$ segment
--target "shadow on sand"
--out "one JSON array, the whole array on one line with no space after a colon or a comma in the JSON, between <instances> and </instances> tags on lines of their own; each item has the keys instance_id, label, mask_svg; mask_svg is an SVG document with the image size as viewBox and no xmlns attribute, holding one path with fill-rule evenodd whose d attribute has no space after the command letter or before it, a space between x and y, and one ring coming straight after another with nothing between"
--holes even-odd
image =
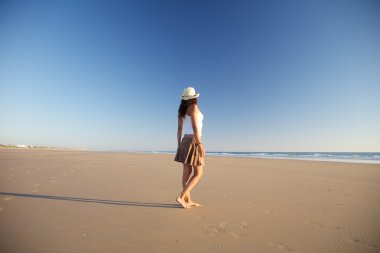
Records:
<instances>
[{"instance_id":1,"label":"shadow on sand","mask_svg":"<svg viewBox=\"0 0 380 253\"><path fill-rule=\"evenodd\" d=\"M104 204L119 205L135 206L146 207L172 208L182 208L180 205L176 204L154 203L144 202L125 201L111 200L96 199L86 198L71 197L63 196L52 196L48 195L32 194L19 193L5 192L0 192L0 195L6 195L19 197L40 198L45 199L62 200L71 201L88 202Z\"/></svg>"}]
</instances>

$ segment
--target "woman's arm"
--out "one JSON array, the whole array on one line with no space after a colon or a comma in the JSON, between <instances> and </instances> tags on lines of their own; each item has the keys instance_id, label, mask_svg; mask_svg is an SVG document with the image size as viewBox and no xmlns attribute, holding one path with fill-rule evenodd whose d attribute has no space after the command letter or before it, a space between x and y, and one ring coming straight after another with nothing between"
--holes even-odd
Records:
<instances>
[{"instance_id":1,"label":"woman's arm","mask_svg":"<svg viewBox=\"0 0 380 253\"><path fill-rule=\"evenodd\" d=\"M181 117L178 117L178 123L177 138L178 146L179 146L181 141L182 131L183 121Z\"/></svg>"}]
</instances>

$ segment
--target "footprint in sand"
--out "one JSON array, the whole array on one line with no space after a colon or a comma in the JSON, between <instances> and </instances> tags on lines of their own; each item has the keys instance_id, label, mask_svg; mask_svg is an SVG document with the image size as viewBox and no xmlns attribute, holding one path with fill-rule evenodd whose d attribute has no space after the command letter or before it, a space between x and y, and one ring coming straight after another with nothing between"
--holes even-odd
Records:
<instances>
[{"instance_id":1,"label":"footprint in sand","mask_svg":"<svg viewBox=\"0 0 380 253\"><path fill-rule=\"evenodd\" d=\"M262 204L260 202L256 201L250 201L248 202L254 205L259 206Z\"/></svg>"},{"instance_id":2,"label":"footprint in sand","mask_svg":"<svg viewBox=\"0 0 380 253\"><path fill-rule=\"evenodd\" d=\"M50 183L55 183L57 181L53 179L53 180L50 181Z\"/></svg>"},{"instance_id":3,"label":"footprint in sand","mask_svg":"<svg viewBox=\"0 0 380 253\"><path fill-rule=\"evenodd\" d=\"M218 234L218 232L217 228L211 225L209 225L203 232L203 233L208 235L210 236L214 236Z\"/></svg>"},{"instance_id":4,"label":"footprint in sand","mask_svg":"<svg viewBox=\"0 0 380 253\"><path fill-rule=\"evenodd\" d=\"M218 193L216 194L219 194L223 196L223 198L231 198L231 196L227 194L224 194L223 191L219 190L215 191Z\"/></svg>"},{"instance_id":5,"label":"footprint in sand","mask_svg":"<svg viewBox=\"0 0 380 253\"><path fill-rule=\"evenodd\" d=\"M5 208L0 206L0 211L1 213L4 209Z\"/></svg>"},{"instance_id":6,"label":"footprint in sand","mask_svg":"<svg viewBox=\"0 0 380 253\"><path fill-rule=\"evenodd\" d=\"M293 248L282 243L272 242L268 242L269 245L277 248L281 250L288 251L293 251Z\"/></svg>"},{"instance_id":7,"label":"footprint in sand","mask_svg":"<svg viewBox=\"0 0 380 253\"><path fill-rule=\"evenodd\" d=\"M11 200L15 197L12 196L10 197L4 197L4 200L7 201Z\"/></svg>"},{"instance_id":8,"label":"footprint in sand","mask_svg":"<svg viewBox=\"0 0 380 253\"><path fill-rule=\"evenodd\" d=\"M235 232L230 232L229 234L236 239L240 239L241 237L241 235Z\"/></svg>"},{"instance_id":9,"label":"footprint in sand","mask_svg":"<svg viewBox=\"0 0 380 253\"><path fill-rule=\"evenodd\" d=\"M363 241L359 239L354 238L350 239L352 238L346 238L347 241L351 243L359 244L366 247L374 249L377 249L378 247L377 245L372 243Z\"/></svg>"},{"instance_id":10,"label":"footprint in sand","mask_svg":"<svg viewBox=\"0 0 380 253\"><path fill-rule=\"evenodd\" d=\"M245 229L249 228L248 227L248 223L244 221L241 221L240 224L240 228Z\"/></svg>"},{"instance_id":11,"label":"footprint in sand","mask_svg":"<svg viewBox=\"0 0 380 253\"><path fill-rule=\"evenodd\" d=\"M309 221L305 220L307 221L302 221L305 223L312 226L320 228L326 228L326 226L320 223L313 221Z\"/></svg>"},{"instance_id":12,"label":"footprint in sand","mask_svg":"<svg viewBox=\"0 0 380 253\"><path fill-rule=\"evenodd\" d=\"M5 179L10 180L11 180L14 175L15 174L12 174L10 175Z\"/></svg>"},{"instance_id":13,"label":"footprint in sand","mask_svg":"<svg viewBox=\"0 0 380 253\"><path fill-rule=\"evenodd\" d=\"M265 209L265 213L275 215L280 215L283 213L270 209Z\"/></svg>"},{"instance_id":14,"label":"footprint in sand","mask_svg":"<svg viewBox=\"0 0 380 253\"><path fill-rule=\"evenodd\" d=\"M38 190L37 189L33 189L33 190L30 191L32 192L37 192ZM41 184L34 184L33 187L37 187Z\"/></svg>"},{"instance_id":15,"label":"footprint in sand","mask_svg":"<svg viewBox=\"0 0 380 253\"><path fill-rule=\"evenodd\" d=\"M226 232L226 228L227 222L222 222L218 225L208 225L208 226L203 232L203 233L211 236L215 236L219 234L224 233Z\"/></svg>"},{"instance_id":16,"label":"footprint in sand","mask_svg":"<svg viewBox=\"0 0 380 253\"><path fill-rule=\"evenodd\" d=\"M203 233L208 235L211 236L219 236L223 234L227 234L236 239L239 239L246 234L246 229L250 228L249 227L248 222L244 221L241 221L237 224L231 224L231 226L225 221L223 221L216 225L211 225L210 223L204 231L203 229Z\"/></svg>"},{"instance_id":17,"label":"footprint in sand","mask_svg":"<svg viewBox=\"0 0 380 253\"><path fill-rule=\"evenodd\" d=\"M244 221L240 221L240 223L238 225L238 229L234 231L229 232L229 233L233 238L238 239L239 239L246 234L246 229L248 229L249 225L248 226L248 222Z\"/></svg>"}]
</instances>

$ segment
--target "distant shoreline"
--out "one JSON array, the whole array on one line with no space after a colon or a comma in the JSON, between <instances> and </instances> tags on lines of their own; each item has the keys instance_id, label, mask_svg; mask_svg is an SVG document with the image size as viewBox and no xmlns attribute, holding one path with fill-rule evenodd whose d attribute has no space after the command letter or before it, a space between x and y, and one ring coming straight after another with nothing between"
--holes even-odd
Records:
<instances>
[{"instance_id":1,"label":"distant shoreline","mask_svg":"<svg viewBox=\"0 0 380 253\"><path fill-rule=\"evenodd\" d=\"M211 157L220 157L261 159L286 160L303 161L326 162L351 163L352 164L380 164L380 152L206 152L206 156ZM116 150L102 150L78 148L41 147L24 147L4 146L0 146L0 150L21 150L50 151L76 151L102 153L113 153L158 154L174 155L175 151L138 151Z\"/></svg>"},{"instance_id":2,"label":"distant shoreline","mask_svg":"<svg viewBox=\"0 0 380 253\"><path fill-rule=\"evenodd\" d=\"M324 162L336 162L351 163L374 164L380 164L380 152L206 152L206 156L219 157L244 158L273 159L276 160L294 160ZM140 153L166 154L175 154L175 151L149 151L145 152Z\"/></svg>"},{"instance_id":3,"label":"distant shoreline","mask_svg":"<svg viewBox=\"0 0 380 253\"><path fill-rule=\"evenodd\" d=\"M71 148L67 148L49 147L21 147L5 146L0 146L0 150L34 150L38 151L37 150L41 151L42 150L51 150L72 151L92 151L94 150L81 149Z\"/></svg>"}]
</instances>

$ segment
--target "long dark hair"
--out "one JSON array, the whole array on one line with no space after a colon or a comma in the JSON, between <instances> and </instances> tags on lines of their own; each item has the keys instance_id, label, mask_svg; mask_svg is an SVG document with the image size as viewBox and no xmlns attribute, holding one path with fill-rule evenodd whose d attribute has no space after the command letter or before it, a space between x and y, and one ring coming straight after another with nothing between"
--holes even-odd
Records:
<instances>
[{"instance_id":1,"label":"long dark hair","mask_svg":"<svg viewBox=\"0 0 380 253\"><path fill-rule=\"evenodd\" d=\"M178 117L182 117L181 118L185 117L186 112L189 105L196 104L197 104L197 98L192 98L194 99L185 100L181 100L181 103L178 110Z\"/></svg>"}]
</instances>

